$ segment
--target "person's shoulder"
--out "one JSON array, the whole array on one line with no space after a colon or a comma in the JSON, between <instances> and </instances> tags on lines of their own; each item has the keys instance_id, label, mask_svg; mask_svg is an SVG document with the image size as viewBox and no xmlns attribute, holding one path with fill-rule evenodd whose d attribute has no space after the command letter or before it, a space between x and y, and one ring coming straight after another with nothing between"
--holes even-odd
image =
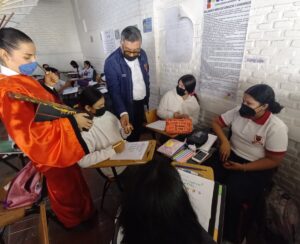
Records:
<instances>
[{"instance_id":1,"label":"person's shoulder","mask_svg":"<svg viewBox=\"0 0 300 244\"><path fill-rule=\"evenodd\" d=\"M277 116L271 113L269 121L269 123L272 127L279 128L286 128L287 130L287 125Z\"/></svg>"},{"instance_id":2,"label":"person's shoulder","mask_svg":"<svg viewBox=\"0 0 300 244\"><path fill-rule=\"evenodd\" d=\"M120 58L120 47L118 48L114 51L106 58L105 63L114 62Z\"/></svg>"}]
</instances>

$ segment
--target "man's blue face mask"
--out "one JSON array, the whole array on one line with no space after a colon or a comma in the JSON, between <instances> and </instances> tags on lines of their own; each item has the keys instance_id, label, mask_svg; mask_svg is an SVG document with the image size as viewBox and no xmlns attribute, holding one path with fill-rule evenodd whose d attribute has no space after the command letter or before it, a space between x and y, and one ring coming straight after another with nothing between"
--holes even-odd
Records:
<instances>
[{"instance_id":1,"label":"man's blue face mask","mask_svg":"<svg viewBox=\"0 0 300 244\"><path fill-rule=\"evenodd\" d=\"M20 73L24 74L25 75L32 75L35 70L36 69L38 65L37 62L33 62L25 64L19 66L19 69Z\"/></svg>"}]
</instances>

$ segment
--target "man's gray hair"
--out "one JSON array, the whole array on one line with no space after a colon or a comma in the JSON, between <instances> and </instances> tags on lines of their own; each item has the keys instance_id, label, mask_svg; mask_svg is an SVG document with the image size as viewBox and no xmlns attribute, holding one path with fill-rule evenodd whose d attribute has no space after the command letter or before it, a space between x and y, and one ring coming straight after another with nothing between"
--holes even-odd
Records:
<instances>
[{"instance_id":1,"label":"man's gray hair","mask_svg":"<svg viewBox=\"0 0 300 244\"><path fill-rule=\"evenodd\" d=\"M138 41L142 41L142 38L140 30L136 27L134 26L128 26L122 31L121 36L121 40L122 42L125 41L133 42Z\"/></svg>"}]
</instances>

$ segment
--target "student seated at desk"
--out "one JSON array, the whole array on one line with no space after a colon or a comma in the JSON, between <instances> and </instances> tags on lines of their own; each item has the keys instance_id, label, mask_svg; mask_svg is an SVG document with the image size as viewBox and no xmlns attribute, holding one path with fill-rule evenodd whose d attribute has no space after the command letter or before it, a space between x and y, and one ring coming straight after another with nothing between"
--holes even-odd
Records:
<instances>
[{"instance_id":1,"label":"student seated at desk","mask_svg":"<svg viewBox=\"0 0 300 244\"><path fill-rule=\"evenodd\" d=\"M214 119L212 126L221 143L219 151L220 155L220 162L217 164L206 164L213 167L216 181L223 183L227 186L227 195L225 215L224 236L229 241L236 242L239 213L241 208L242 203L249 203L253 206L256 201L262 194L266 186L270 183L274 168L278 167L284 157L288 144L288 128L279 118L274 115L280 112L283 107L275 101L275 94L272 88L265 84L259 84L251 87L246 90L243 97L243 101L241 105L229 111ZM225 135L222 128L230 126L232 134L229 141Z\"/></svg>"},{"instance_id":2,"label":"student seated at desk","mask_svg":"<svg viewBox=\"0 0 300 244\"><path fill-rule=\"evenodd\" d=\"M84 66L83 71L82 69L79 73L82 78L84 78L95 81L96 79L96 74L97 76L96 72L94 68L89 61L85 60L87 61L84 61Z\"/></svg>"},{"instance_id":3,"label":"student seated at desk","mask_svg":"<svg viewBox=\"0 0 300 244\"><path fill-rule=\"evenodd\" d=\"M117 243L132 244L199 244L203 243L207 244L211 244L215 243L209 235L199 223L179 174L176 169L172 166L168 160L156 158L144 165L138 167L130 178L131 179L125 192L121 204L121 210L119 218L119 226Z\"/></svg>"},{"instance_id":4,"label":"student seated at desk","mask_svg":"<svg viewBox=\"0 0 300 244\"><path fill-rule=\"evenodd\" d=\"M160 102L158 107L157 114L160 118L164 119L171 118L191 118L194 126L198 123L198 119L200 111L200 107L199 103L198 98L194 91L196 86L196 78L192 75L188 74L179 78L177 88L167 92L162 98Z\"/></svg>"},{"instance_id":5,"label":"student seated at desk","mask_svg":"<svg viewBox=\"0 0 300 244\"><path fill-rule=\"evenodd\" d=\"M59 94L62 94L63 90L69 87L71 87L71 82L69 81L65 81L60 79L60 75L59 71L55 68L51 67L45 68L46 71L49 71L55 74L58 78L57 82L54 84L49 84L46 82L45 81L42 85L48 90L46 87L47 87L56 92Z\"/></svg>"},{"instance_id":6,"label":"student seated at desk","mask_svg":"<svg viewBox=\"0 0 300 244\"><path fill-rule=\"evenodd\" d=\"M94 116L93 121L93 125L89 131L85 131L81 132L81 135L88 147L90 153L82 158L78 163L82 167L88 167L92 165L108 159L112 156L123 151L125 144L126 143L122 140L127 138L130 134L126 134L122 128L120 123L116 116L109 112L105 110L105 100L103 94L94 87L88 87L84 89L80 96L80 105L90 114ZM110 177L114 176L110 168L102 168L103 173ZM118 174L124 171L125 167L117 167L116 170Z\"/></svg>"},{"instance_id":7,"label":"student seated at desk","mask_svg":"<svg viewBox=\"0 0 300 244\"><path fill-rule=\"evenodd\" d=\"M77 62L73 60L71 60L70 65L76 70L74 71L78 74L78 78L79 77L82 70L81 66L80 68Z\"/></svg>"}]
</instances>

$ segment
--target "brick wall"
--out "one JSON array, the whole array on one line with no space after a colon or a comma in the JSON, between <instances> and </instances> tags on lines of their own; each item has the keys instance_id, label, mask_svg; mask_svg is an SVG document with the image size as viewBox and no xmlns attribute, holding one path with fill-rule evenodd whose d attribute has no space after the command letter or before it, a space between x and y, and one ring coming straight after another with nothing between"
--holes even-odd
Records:
<instances>
[{"instance_id":1,"label":"brick wall","mask_svg":"<svg viewBox=\"0 0 300 244\"><path fill-rule=\"evenodd\" d=\"M200 68L202 25L202 7L197 0L167 0L163 1L155 0L105 1L90 0L86 1L72 0L72 5L74 9L76 24L84 57L92 62L98 71L102 71L105 58L99 32L110 29L117 29L122 30L125 26L137 24L142 30L142 19L148 17L153 17L154 32L148 33L143 33L143 47L148 54L151 71L151 106L156 108L160 97L166 91L175 87L178 78L185 73L193 73L198 79L200 75ZM275 178L276 182L293 195L300 202L300 99L300 54L300 1L294 0L270 0L266 1L252 0L252 4L245 48L245 53L238 90L238 97L236 101L226 100L208 96L199 92L201 104L200 125L209 125L213 117L239 104L244 90L251 85L262 82L270 84L275 90L278 99L285 107L280 116L289 127L289 146L287 155ZM187 10L189 18L193 21L193 52L189 62L170 62L162 51L165 46L165 34L168 27L163 22L164 16L167 9L176 7ZM85 32L83 22L85 23L86 30Z\"/></svg>"},{"instance_id":2,"label":"brick wall","mask_svg":"<svg viewBox=\"0 0 300 244\"><path fill-rule=\"evenodd\" d=\"M73 70L69 64L72 59L81 61L83 57L75 23L73 11L70 0L66 0L62 1L58 0L40 0L37 6L33 8L30 14L26 16L16 28L20 29L30 36L35 42L37 49L37 59L40 64L47 63L61 70ZM40 73L40 70L36 71Z\"/></svg>"}]
</instances>

